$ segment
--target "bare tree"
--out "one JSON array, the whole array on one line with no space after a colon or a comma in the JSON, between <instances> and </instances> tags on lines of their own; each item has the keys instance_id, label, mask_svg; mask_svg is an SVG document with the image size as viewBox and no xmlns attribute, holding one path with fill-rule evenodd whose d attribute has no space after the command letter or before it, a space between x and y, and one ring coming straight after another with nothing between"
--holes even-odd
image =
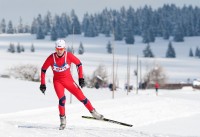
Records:
<instances>
[{"instance_id":1,"label":"bare tree","mask_svg":"<svg viewBox=\"0 0 200 137\"><path fill-rule=\"evenodd\" d=\"M15 66L9 69L9 73L11 77L12 76L19 79L31 81L39 81L39 69L36 65L26 64L27 65L23 65Z\"/></svg>"},{"instance_id":2,"label":"bare tree","mask_svg":"<svg viewBox=\"0 0 200 137\"><path fill-rule=\"evenodd\" d=\"M108 80L107 80L108 78L106 69L104 65L99 65L97 69L93 72L92 78L91 78L89 83L91 84L88 86L98 88L100 87L103 87L108 84Z\"/></svg>"},{"instance_id":3,"label":"bare tree","mask_svg":"<svg viewBox=\"0 0 200 137\"><path fill-rule=\"evenodd\" d=\"M144 77L144 81L147 82L147 85L152 84L156 82L159 82L160 85L166 84L165 83L167 79L167 77L164 70L162 66L158 65L156 65L154 66L146 73Z\"/></svg>"}]
</instances>

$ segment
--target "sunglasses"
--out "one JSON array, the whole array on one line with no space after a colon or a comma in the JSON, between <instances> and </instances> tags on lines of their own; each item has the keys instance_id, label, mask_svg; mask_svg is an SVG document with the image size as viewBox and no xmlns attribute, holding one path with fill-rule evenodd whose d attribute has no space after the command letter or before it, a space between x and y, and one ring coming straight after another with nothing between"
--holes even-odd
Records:
<instances>
[{"instance_id":1,"label":"sunglasses","mask_svg":"<svg viewBox=\"0 0 200 137\"><path fill-rule=\"evenodd\" d=\"M56 51L61 51L65 50L65 48L56 48Z\"/></svg>"}]
</instances>

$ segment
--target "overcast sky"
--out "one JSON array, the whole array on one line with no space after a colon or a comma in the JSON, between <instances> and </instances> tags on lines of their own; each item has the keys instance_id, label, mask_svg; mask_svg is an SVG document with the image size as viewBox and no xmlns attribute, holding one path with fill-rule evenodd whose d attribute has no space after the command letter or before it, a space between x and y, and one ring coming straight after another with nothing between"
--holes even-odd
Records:
<instances>
[{"instance_id":1,"label":"overcast sky","mask_svg":"<svg viewBox=\"0 0 200 137\"><path fill-rule=\"evenodd\" d=\"M136 8L143 7L145 4L150 6L155 9L162 6L166 3L170 4L173 3L180 7L181 7L185 4L187 6L189 5L196 6L200 7L200 1L198 0L146 0L144 3L144 0L0 0L0 20L4 17L7 23L9 21L7 20L12 20L14 24L18 22L21 15L24 24L25 23L30 24L35 16L36 18L40 12L41 15L46 15L47 11L51 11L52 15L59 14L65 12L69 14L72 9L74 9L76 14L78 15L81 20L85 12L91 13L94 13L101 12L105 7L113 9L120 9L124 5L127 9L130 5L131 6L136 9Z\"/></svg>"}]
</instances>

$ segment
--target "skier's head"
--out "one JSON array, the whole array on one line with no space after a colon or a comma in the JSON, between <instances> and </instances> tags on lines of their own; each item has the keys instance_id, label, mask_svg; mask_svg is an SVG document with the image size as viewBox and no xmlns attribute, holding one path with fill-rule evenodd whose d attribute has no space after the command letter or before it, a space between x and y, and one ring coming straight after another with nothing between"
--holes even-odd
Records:
<instances>
[{"instance_id":1,"label":"skier's head","mask_svg":"<svg viewBox=\"0 0 200 137\"><path fill-rule=\"evenodd\" d=\"M55 44L55 49L57 53L58 56L62 56L66 48L66 44L65 40L61 39L58 39Z\"/></svg>"},{"instance_id":2,"label":"skier's head","mask_svg":"<svg viewBox=\"0 0 200 137\"><path fill-rule=\"evenodd\" d=\"M62 39L58 39L55 44L55 48L58 49L62 49L66 48L66 44L65 40Z\"/></svg>"}]
</instances>

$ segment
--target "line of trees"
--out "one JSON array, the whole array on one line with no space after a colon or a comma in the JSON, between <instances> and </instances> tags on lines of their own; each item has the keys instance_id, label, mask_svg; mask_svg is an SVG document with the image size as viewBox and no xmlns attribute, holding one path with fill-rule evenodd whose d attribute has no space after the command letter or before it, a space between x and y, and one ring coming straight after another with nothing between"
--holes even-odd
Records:
<instances>
[{"instance_id":1,"label":"line of trees","mask_svg":"<svg viewBox=\"0 0 200 137\"><path fill-rule=\"evenodd\" d=\"M36 34L36 39L44 39L46 35L51 35L51 40L55 40L58 38L62 38L66 37L70 34L81 34L83 33L85 37L95 37L99 35L99 34L103 34L107 37L111 36L111 34L114 34L114 38L119 41L124 40L128 44L134 44L134 36L137 35L142 36L142 41L145 43L154 42L156 37L162 37L167 40L172 36L174 41L179 42L184 41L184 36L200 36L200 8L191 6L183 6L181 9L173 4L170 5L166 4L162 7L154 10L149 6L145 6L136 10L130 6L127 10L124 6L118 11L105 8L101 13L91 14L85 13L82 21L80 22L73 9L70 15L63 13L59 16L59 15L52 16L49 11L43 18L40 13L37 18L34 18L32 23L30 26L26 25L23 25L21 17L17 27L13 27L12 21L9 21L7 27L6 24L5 19L2 19L0 26L0 33L27 33Z\"/></svg>"},{"instance_id":2,"label":"line of trees","mask_svg":"<svg viewBox=\"0 0 200 137\"><path fill-rule=\"evenodd\" d=\"M189 55L191 57L196 57L200 58L200 48L198 47L196 47L194 54L192 48L190 48Z\"/></svg>"},{"instance_id":3,"label":"line of trees","mask_svg":"<svg viewBox=\"0 0 200 137\"><path fill-rule=\"evenodd\" d=\"M174 47L172 46L172 42L170 41L168 45L168 46L165 57L168 58L176 58L176 53ZM144 57L148 57L151 58L155 57L152 51L149 42L146 47L143 51L143 53Z\"/></svg>"},{"instance_id":4,"label":"line of trees","mask_svg":"<svg viewBox=\"0 0 200 137\"><path fill-rule=\"evenodd\" d=\"M17 52L18 53L25 52L25 50L24 46L19 43L15 46L13 43L10 43L10 44L7 51L11 53L13 53ZM31 52L35 52L35 47L33 43L32 42L30 49Z\"/></svg>"},{"instance_id":5,"label":"line of trees","mask_svg":"<svg viewBox=\"0 0 200 137\"><path fill-rule=\"evenodd\" d=\"M176 58L176 53L171 41L170 41L168 45L168 46L165 57L168 58ZM155 57L151 49L151 47L149 43L148 43L144 50L143 49L143 53L144 57L148 57L151 58ZM200 58L200 48L198 47L197 46L194 53L191 47L189 50L189 57L195 57Z\"/></svg>"}]
</instances>

